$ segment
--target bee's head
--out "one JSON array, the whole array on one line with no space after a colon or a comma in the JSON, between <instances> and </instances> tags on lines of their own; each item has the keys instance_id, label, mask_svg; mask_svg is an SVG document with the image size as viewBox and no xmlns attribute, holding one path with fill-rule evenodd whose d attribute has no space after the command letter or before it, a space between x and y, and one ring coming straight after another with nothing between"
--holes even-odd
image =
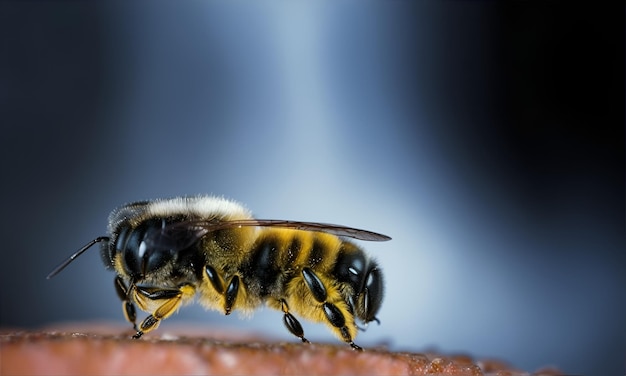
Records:
<instances>
[{"instance_id":1,"label":"bee's head","mask_svg":"<svg viewBox=\"0 0 626 376\"><path fill-rule=\"evenodd\" d=\"M340 282L348 283L352 288L353 294L347 298L354 311L354 315L365 323L377 320L376 316L381 306L384 294L383 279L382 273L376 262L367 257L363 251L350 243L345 243L344 247L340 252L335 269L335 273Z\"/></svg>"},{"instance_id":2,"label":"bee's head","mask_svg":"<svg viewBox=\"0 0 626 376\"><path fill-rule=\"evenodd\" d=\"M206 232L204 229L191 226L181 217L156 217L144 220L134 227L127 223L122 223L112 232L117 234L109 244L108 249L103 249L102 254L104 262L109 267L116 268L120 267L124 270L117 270L137 281L145 278L160 270L167 265L172 265L181 260L189 262L189 258L185 260L186 250L191 249Z\"/></svg>"},{"instance_id":3,"label":"bee's head","mask_svg":"<svg viewBox=\"0 0 626 376\"><path fill-rule=\"evenodd\" d=\"M158 219L152 219L143 222L136 227L126 226L122 226L109 248L110 262L115 264L114 258L119 256L125 273L135 280L140 280L161 268L174 258L176 249L172 244L160 234L165 225L165 221Z\"/></svg>"}]
</instances>

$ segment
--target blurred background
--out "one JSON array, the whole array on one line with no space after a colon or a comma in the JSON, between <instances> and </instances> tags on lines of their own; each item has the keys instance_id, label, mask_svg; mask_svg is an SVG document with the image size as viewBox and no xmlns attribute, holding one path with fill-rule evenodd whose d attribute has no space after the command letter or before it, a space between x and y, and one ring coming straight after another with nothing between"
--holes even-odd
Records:
<instances>
[{"instance_id":1,"label":"blurred background","mask_svg":"<svg viewBox=\"0 0 626 376\"><path fill-rule=\"evenodd\" d=\"M201 193L222 195L242 202L260 217L337 223L389 234L391 243L361 243L384 267L387 292L380 319L355 341L364 347L386 342L394 349L420 351L428 349L504 359L527 371L551 364L573 374L623 374L625 369L624 136L624 7L523 2L257 3L184 2L4 2L0 4L1 46L0 62L2 197L1 328L36 328L61 322L107 320L124 323L111 272L105 271L95 248L51 281L44 278L53 267L86 242L105 233L109 211L129 201ZM250 321L227 317L191 305L163 324L180 322L244 330L296 341L282 325L280 312L260 309ZM306 336L315 341L336 341L323 325L304 323Z\"/></svg>"}]
</instances>

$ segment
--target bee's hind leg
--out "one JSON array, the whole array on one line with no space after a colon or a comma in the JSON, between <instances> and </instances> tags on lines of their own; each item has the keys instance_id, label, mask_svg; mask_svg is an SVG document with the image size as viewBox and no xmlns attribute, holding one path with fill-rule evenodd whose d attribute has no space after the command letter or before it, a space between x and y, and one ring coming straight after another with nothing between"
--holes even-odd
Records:
<instances>
[{"instance_id":1,"label":"bee's hind leg","mask_svg":"<svg viewBox=\"0 0 626 376\"><path fill-rule=\"evenodd\" d=\"M285 300L281 299L280 301L281 305L281 310L284 312L283 321L288 330L294 335L299 338L305 343L310 343L304 336L303 328L297 319L289 312L289 308Z\"/></svg>"}]
</instances>

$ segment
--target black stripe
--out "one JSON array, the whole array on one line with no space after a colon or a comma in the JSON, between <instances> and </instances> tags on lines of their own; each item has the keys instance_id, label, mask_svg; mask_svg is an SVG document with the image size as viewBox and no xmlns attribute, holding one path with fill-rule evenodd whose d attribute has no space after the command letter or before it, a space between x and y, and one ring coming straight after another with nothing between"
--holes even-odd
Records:
<instances>
[{"instance_id":1,"label":"black stripe","mask_svg":"<svg viewBox=\"0 0 626 376\"><path fill-rule=\"evenodd\" d=\"M277 243L272 239L264 239L253 248L250 261L243 269L247 285L252 289L256 287L260 290L256 292L261 296L268 295L276 280L279 275L279 268L277 264L278 250Z\"/></svg>"},{"instance_id":2,"label":"black stripe","mask_svg":"<svg viewBox=\"0 0 626 376\"><path fill-rule=\"evenodd\" d=\"M311 267L313 268L322 261L324 254L324 250L323 243L317 239L315 239L314 238L312 247L309 254L309 262Z\"/></svg>"},{"instance_id":3,"label":"black stripe","mask_svg":"<svg viewBox=\"0 0 626 376\"><path fill-rule=\"evenodd\" d=\"M302 245L301 241L297 237L293 237L286 251L286 259L285 266L290 266L294 264L299 256L301 251Z\"/></svg>"}]
</instances>

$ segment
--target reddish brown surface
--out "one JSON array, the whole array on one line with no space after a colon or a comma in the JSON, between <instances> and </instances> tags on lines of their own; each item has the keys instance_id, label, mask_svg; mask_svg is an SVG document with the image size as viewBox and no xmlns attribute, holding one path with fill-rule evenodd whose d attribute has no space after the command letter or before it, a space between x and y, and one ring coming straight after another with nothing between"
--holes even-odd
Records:
<instances>
[{"instance_id":1,"label":"reddish brown surface","mask_svg":"<svg viewBox=\"0 0 626 376\"><path fill-rule=\"evenodd\" d=\"M502 375L522 375L526 373L509 369L506 365L500 362L474 362L469 356L444 357L439 355L392 352L381 349L367 349L363 352L357 352L344 345L303 344L298 342L284 343L270 343L257 340L241 339L218 340L195 336L175 337L150 337L139 340L130 340L128 335L88 334L65 332L5 332L0 335L0 374L20 375L67 374L83 375L98 374L132 375L143 374L160 375L201 374L294 375L298 374L321 375L349 374L356 375L433 375L481 375L485 374ZM559 374L547 369L545 375Z\"/></svg>"}]
</instances>

